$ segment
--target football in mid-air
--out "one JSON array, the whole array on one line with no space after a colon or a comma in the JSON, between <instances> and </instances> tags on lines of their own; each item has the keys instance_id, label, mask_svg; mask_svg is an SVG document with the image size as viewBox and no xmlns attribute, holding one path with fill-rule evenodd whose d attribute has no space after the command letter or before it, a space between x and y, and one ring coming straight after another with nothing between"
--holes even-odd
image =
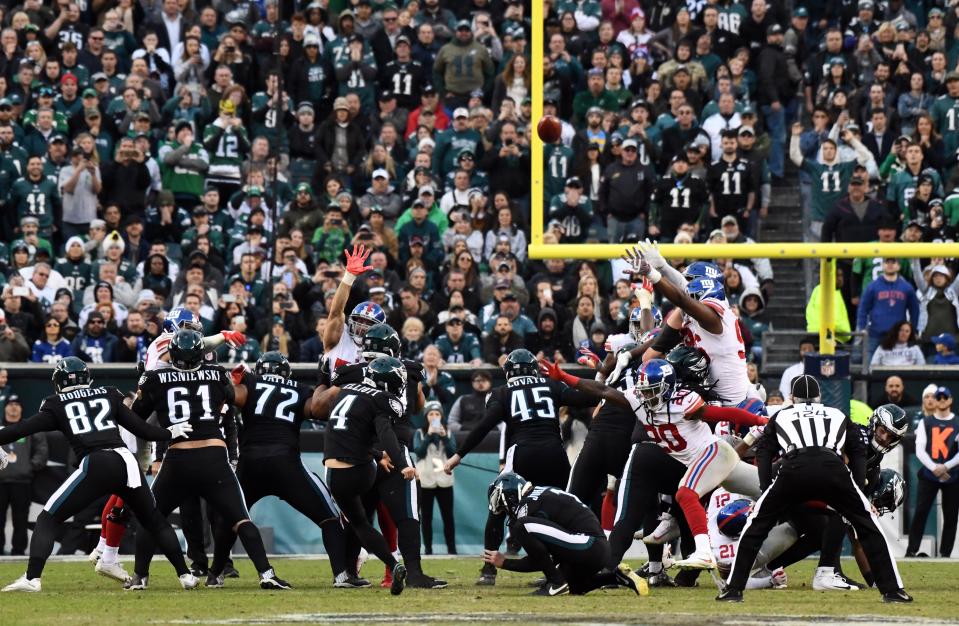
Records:
<instances>
[{"instance_id":1,"label":"football in mid-air","mask_svg":"<svg viewBox=\"0 0 959 626\"><path fill-rule=\"evenodd\" d=\"M553 143L560 138L562 130L561 122L555 116L547 115L542 117L538 124L537 129L538 134L541 140L546 143Z\"/></svg>"}]
</instances>

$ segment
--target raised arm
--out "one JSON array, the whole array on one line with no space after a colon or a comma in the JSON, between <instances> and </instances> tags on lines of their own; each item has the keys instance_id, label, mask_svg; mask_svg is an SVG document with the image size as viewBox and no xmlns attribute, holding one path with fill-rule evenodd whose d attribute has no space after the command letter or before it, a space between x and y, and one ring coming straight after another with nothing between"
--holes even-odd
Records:
<instances>
[{"instance_id":1,"label":"raised arm","mask_svg":"<svg viewBox=\"0 0 959 626\"><path fill-rule=\"evenodd\" d=\"M601 382L575 377L565 372L556 364L544 359L540 361L542 371L545 376L563 383L576 390L608 401L617 405L631 410L632 408L628 400L622 392Z\"/></svg>"},{"instance_id":2,"label":"raised arm","mask_svg":"<svg viewBox=\"0 0 959 626\"><path fill-rule=\"evenodd\" d=\"M357 277L374 268L364 265L373 249L367 249L362 243L353 247L352 254L349 250L343 251L346 258L346 270L332 300L328 317L328 322L323 335L324 350L328 351L333 349L340 340L345 322L345 309L353 283Z\"/></svg>"}]
</instances>

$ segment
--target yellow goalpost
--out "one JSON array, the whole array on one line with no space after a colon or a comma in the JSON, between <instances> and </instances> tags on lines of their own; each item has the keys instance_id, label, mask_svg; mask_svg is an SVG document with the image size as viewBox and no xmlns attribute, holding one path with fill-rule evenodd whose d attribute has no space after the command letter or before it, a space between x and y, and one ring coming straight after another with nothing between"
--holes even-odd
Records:
<instances>
[{"instance_id":1,"label":"yellow goalpost","mask_svg":"<svg viewBox=\"0 0 959 626\"><path fill-rule=\"evenodd\" d=\"M888 257L905 258L948 258L959 257L959 243L791 243L718 244L662 244L659 249L663 256L668 259L757 258L801 259L820 258L820 280L823 294L835 291L835 259ZM543 243L544 225L543 144L536 131L536 125L543 115L544 5L534 0L532 4L532 41L531 60L532 64L531 164L531 241L528 247L528 257L536 259L559 258L567 259L604 260L620 258L630 246L622 243L572 244L559 244L547 245ZM820 353L833 355L835 347L833 299L824 297L822 301L820 331Z\"/></svg>"}]
</instances>

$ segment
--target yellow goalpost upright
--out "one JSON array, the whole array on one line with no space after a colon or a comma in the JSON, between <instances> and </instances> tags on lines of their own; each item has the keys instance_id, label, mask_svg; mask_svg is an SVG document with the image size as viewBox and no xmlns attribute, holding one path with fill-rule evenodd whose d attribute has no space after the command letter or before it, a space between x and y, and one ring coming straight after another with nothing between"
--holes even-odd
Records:
<instances>
[{"instance_id":1,"label":"yellow goalpost upright","mask_svg":"<svg viewBox=\"0 0 959 626\"><path fill-rule=\"evenodd\" d=\"M959 258L959 243L789 243L719 244L663 244L658 248L665 258L691 258L702 259L721 258L820 259L820 279L823 293L832 293L835 288L835 259L888 257L905 258ZM620 258L629 246L621 243L571 244L544 244L544 175L543 144L534 128L543 115L544 5L537 0L533 0L531 20L532 104L531 137L531 192L530 196L531 218L531 233L528 256L535 259L559 258L568 259L604 260ZM833 298L822 298L820 336L820 354L831 354L835 353Z\"/></svg>"}]
</instances>

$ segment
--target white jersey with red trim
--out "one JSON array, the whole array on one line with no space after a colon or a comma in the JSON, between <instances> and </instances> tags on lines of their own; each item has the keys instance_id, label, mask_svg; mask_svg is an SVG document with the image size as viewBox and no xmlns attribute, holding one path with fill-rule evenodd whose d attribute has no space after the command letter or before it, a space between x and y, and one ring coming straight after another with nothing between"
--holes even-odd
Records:
<instances>
[{"instance_id":1,"label":"white jersey with red trim","mask_svg":"<svg viewBox=\"0 0 959 626\"><path fill-rule=\"evenodd\" d=\"M701 348L706 354L709 360L709 383L715 385L714 391L723 400L723 406L736 406L748 397L750 385L747 373L745 348L737 318L726 299L704 298L701 302L712 309L721 317L723 328L721 334L714 334L707 331L693 318L685 313L683 317L683 340L686 345Z\"/></svg>"},{"instance_id":2,"label":"white jersey with red trim","mask_svg":"<svg viewBox=\"0 0 959 626\"><path fill-rule=\"evenodd\" d=\"M349 333L346 324L342 329L340 339L334 348L325 353L323 358L329 362L331 373L341 366L351 364L360 363L364 361L360 349L355 343Z\"/></svg>"},{"instance_id":3,"label":"white jersey with red trim","mask_svg":"<svg viewBox=\"0 0 959 626\"><path fill-rule=\"evenodd\" d=\"M620 333L618 334L613 334L608 336L605 343L604 348L608 353L617 354L620 349L628 343L636 341L627 333Z\"/></svg>"},{"instance_id":4,"label":"white jersey with red trim","mask_svg":"<svg viewBox=\"0 0 959 626\"><path fill-rule=\"evenodd\" d=\"M161 358L168 352L170 343L175 333L163 331L148 347L144 363L145 371L149 371L171 367L170 363Z\"/></svg>"},{"instance_id":5,"label":"white jersey with red trim","mask_svg":"<svg viewBox=\"0 0 959 626\"><path fill-rule=\"evenodd\" d=\"M703 449L716 440L708 425L698 419L685 419L706 404L697 392L687 390L676 390L668 401L653 412L648 411L637 396L631 391L624 394L645 430L649 438L677 460L688 467L699 456Z\"/></svg>"}]
</instances>

